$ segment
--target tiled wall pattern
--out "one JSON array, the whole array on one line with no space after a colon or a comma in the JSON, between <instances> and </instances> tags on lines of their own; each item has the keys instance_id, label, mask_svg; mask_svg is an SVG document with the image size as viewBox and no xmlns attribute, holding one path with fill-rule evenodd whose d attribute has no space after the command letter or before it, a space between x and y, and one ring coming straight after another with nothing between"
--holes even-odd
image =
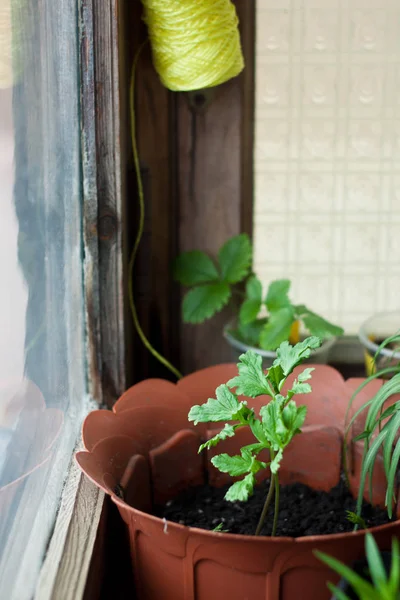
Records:
<instances>
[{"instance_id":1,"label":"tiled wall pattern","mask_svg":"<svg viewBox=\"0 0 400 600\"><path fill-rule=\"evenodd\" d=\"M349 334L356 332L363 320L377 311L400 309L400 1L394 0L257 0L256 123L255 159L255 263L258 274L266 281L280 277L290 277L293 282L293 298L343 325Z\"/></svg>"}]
</instances>

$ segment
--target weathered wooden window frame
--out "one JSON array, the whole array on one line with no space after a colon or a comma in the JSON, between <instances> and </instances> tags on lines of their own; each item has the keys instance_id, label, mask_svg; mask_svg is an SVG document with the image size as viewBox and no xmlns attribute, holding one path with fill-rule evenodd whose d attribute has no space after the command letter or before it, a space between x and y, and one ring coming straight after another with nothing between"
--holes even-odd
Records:
<instances>
[{"instance_id":1,"label":"weathered wooden window frame","mask_svg":"<svg viewBox=\"0 0 400 600\"><path fill-rule=\"evenodd\" d=\"M121 23L118 13L121 6L118 0L78 0L80 20L81 144L83 186L84 291L86 320L86 354L89 400L88 410L101 406L110 406L124 390L126 381L125 281L126 263L124 220L124 150L125 144L121 123L120 47ZM58 515L37 585L35 596L37 600L53 599L76 600L83 597L92 554L104 504L104 494L81 474L72 457L70 468L61 499Z\"/></svg>"}]
</instances>

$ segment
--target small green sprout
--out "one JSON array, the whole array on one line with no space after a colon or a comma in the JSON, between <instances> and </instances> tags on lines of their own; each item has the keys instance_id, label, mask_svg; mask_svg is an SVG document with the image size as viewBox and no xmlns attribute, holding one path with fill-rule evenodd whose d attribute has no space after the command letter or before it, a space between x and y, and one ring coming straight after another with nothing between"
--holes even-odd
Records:
<instances>
[{"instance_id":1,"label":"small green sprout","mask_svg":"<svg viewBox=\"0 0 400 600\"><path fill-rule=\"evenodd\" d=\"M299 374L292 384L290 389L283 393L284 384L294 369L310 356L311 351L319 347L322 341L316 337L310 337L293 347L286 341L282 343L277 350L277 358L267 372L262 371L262 356L250 351L240 356L238 367L238 376L217 388L216 399L211 398L205 404L191 407L188 418L196 424L203 422L227 422L218 434L200 446L199 451L212 448L221 441L234 436L237 429L243 427L250 427L256 442L242 448L239 455L231 456L225 453L214 456L210 461L217 469L234 477L244 477L231 485L224 498L230 502L245 501L253 494L257 473L269 467L271 472L271 481L268 493L255 535L260 535L270 503L275 499L275 509L272 530L272 536L276 534L279 505L279 468L285 450L295 435L299 434L306 417L307 410L306 406L298 406L293 398L296 394L306 394L312 390L308 381L311 377L312 368L307 368ZM238 395L254 398L265 395L269 397L269 402L260 409L258 417L253 409L249 407L247 401L239 401ZM262 450L269 450L270 461L266 463L257 458Z\"/></svg>"},{"instance_id":2,"label":"small green sprout","mask_svg":"<svg viewBox=\"0 0 400 600\"><path fill-rule=\"evenodd\" d=\"M313 552L317 557L348 582L359 600L399 600L400 596L400 557L398 540L394 538L392 542L392 556L390 572L391 573L387 574L379 549L372 535L367 533L365 539L365 545L368 568L369 581L341 562L330 556L318 551ZM334 595L337 600L350 600L350 598L346 593L329 582L328 587Z\"/></svg>"},{"instance_id":3,"label":"small green sprout","mask_svg":"<svg viewBox=\"0 0 400 600\"><path fill-rule=\"evenodd\" d=\"M222 522L220 523L211 531L216 532L226 533L230 530L224 529L224 524Z\"/></svg>"},{"instance_id":4,"label":"small green sprout","mask_svg":"<svg viewBox=\"0 0 400 600\"><path fill-rule=\"evenodd\" d=\"M348 521L359 526L363 529L367 529L367 526L365 520L354 512L347 510L346 513L346 517Z\"/></svg>"}]
</instances>

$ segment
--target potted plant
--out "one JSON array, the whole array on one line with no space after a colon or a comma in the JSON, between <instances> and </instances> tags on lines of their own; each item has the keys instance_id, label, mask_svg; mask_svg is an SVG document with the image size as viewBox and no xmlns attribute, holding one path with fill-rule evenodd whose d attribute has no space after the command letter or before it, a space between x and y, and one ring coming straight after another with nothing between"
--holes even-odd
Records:
<instances>
[{"instance_id":1,"label":"potted plant","mask_svg":"<svg viewBox=\"0 0 400 600\"><path fill-rule=\"evenodd\" d=\"M275 349L286 339L296 343L299 339L300 325L303 330L324 340L321 347L313 351L311 358L312 362L326 363L329 349L333 343L335 337L343 334L343 329L327 321L302 304L293 304L289 298L290 281L286 279L271 281L264 296L262 281L251 271L252 255L252 247L249 237L245 234L241 234L228 240L219 251L217 262L213 261L207 254L197 250L181 254L174 263L174 278L184 286L190 288L183 299L182 314L185 323L198 324L212 317L229 303L236 317L225 327L224 336L235 352L235 358L247 350L251 349L264 357L264 366L270 366L276 357Z\"/></svg>"},{"instance_id":2,"label":"potted plant","mask_svg":"<svg viewBox=\"0 0 400 600\"><path fill-rule=\"evenodd\" d=\"M135 385L120 398L112 411L100 410L88 415L83 427L83 438L86 451L77 454L77 460L82 469L97 485L110 494L129 530L138 600L217 600L226 595L233 600L294 600L303 589L307 600L329 600L326 582L335 576L313 554L314 550L330 554L347 563L362 553L366 531L351 532L352 525L344 513L345 505L352 507L360 479L360 460L352 460L349 465L349 492L341 481L341 453L344 436L344 417L353 390L335 369L323 364L304 368L300 365L320 343L314 336L292 347L287 341L280 346L273 366L265 373L259 355L249 352L242 356L238 367L233 364L213 366L184 377L175 384L161 380L148 380ZM400 521L388 521L385 511L375 511L369 507L370 515L364 515L381 549L388 547L393 536L400 532ZM374 504L384 503L385 494L382 461L377 460L375 467ZM240 514L246 533L237 532L221 512L230 509ZM187 525L187 511L180 512L188 495L195 521ZM261 498L265 510L254 510L253 498ZM331 516L330 501L339 498L337 511ZM355 446L349 439L349 457L353 458ZM217 511L210 489L220 498ZM204 523L205 513L214 512L214 518ZM315 508L316 498L321 501L319 514ZM205 499L202 507L195 504L201 498ZM304 402L298 405L295 399L301 396Z\"/></svg>"},{"instance_id":3,"label":"potted plant","mask_svg":"<svg viewBox=\"0 0 400 600\"><path fill-rule=\"evenodd\" d=\"M386 312L375 315L363 323L359 331L359 339L364 349L365 363L367 376L371 375L375 371L400 362L400 312Z\"/></svg>"},{"instance_id":4,"label":"potted plant","mask_svg":"<svg viewBox=\"0 0 400 600\"><path fill-rule=\"evenodd\" d=\"M353 564L353 568L350 568L333 557L317 552L316 556L342 577L339 587L335 587L332 583L328 583L328 587L334 594L332 600L400 600L400 557L398 540L394 538L392 544L392 552L381 553L372 535L368 533L365 538L365 546L366 558L358 560Z\"/></svg>"}]
</instances>

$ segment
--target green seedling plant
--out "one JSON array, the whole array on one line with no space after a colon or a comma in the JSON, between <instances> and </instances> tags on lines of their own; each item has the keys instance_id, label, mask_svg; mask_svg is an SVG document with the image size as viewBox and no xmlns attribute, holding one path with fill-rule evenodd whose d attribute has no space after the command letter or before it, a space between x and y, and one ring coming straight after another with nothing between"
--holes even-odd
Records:
<instances>
[{"instance_id":1,"label":"green seedling plant","mask_svg":"<svg viewBox=\"0 0 400 600\"><path fill-rule=\"evenodd\" d=\"M309 381L313 368L307 368L298 375L289 389L284 392L283 388L290 374L321 344L321 340L314 335L293 346L286 341L279 346L276 359L268 371L264 372L262 366L262 357L251 350L240 356L238 366L238 375L225 384L218 387L216 391L216 398L209 399L205 404L193 406L188 417L193 423L226 422L220 432L200 446L199 451L212 448L223 440L234 436L238 428L249 427L254 437L254 443L241 448L239 455L231 456L225 453L214 456L210 461L217 469L234 477L243 477L230 486L225 496L226 500L231 502L240 501L245 502L253 494L257 473L269 467L271 475L270 485L263 509L256 530L256 536L261 533L269 507L274 499L274 515L272 529L272 536L276 535L279 505L279 468L285 451L295 435L300 434L307 412L306 406L297 406L294 396L300 394L307 394L312 390ZM260 408L259 415L249 406L247 401L239 400L238 396L253 398L266 395L269 399L268 403ZM257 457L266 448L269 452L269 462L264 462Z\"/></svg>"},{"instance_id":2,"label":"green seedling plant","mask_svg":"<svg viewBox=\"0 0 400 600\"><path fill-rule=\"evenodd\" d=\"M322 552L315 551L315 555L323 562L342 577L353 589L359 600L400 600L400 557L398 540L395 537L392 542L392 554L391 565L389 574L387 574L379 549L372 535L367 533L365 539L365 544L366 556L368 564L368 580L338 560ZM336 600L352 600L346 593L329 582L328 587L334 595Z\"/></svg>"},{"instance_id":3,"label":"green seedling plant","mask_svg":"<svg viewBox=\"0 0 400 600\"><path fill-rule=\"evenodd\" d=\"M360 434L353 438L354 442L363 441L363 451L358 498L355 512L360 518L361 514L364 491L367 481L369 485L369 497L372 502L373 472L379 452L383 449L383 463L387 481L386 496L385 501L389 518L393 518L393 507L395 500L396 479L400 457L400 439L398 435L400 427L400 400L387 407L387 401L395 394L400 393L400 363L378 371L366 379L357 389L350 400L346 417L347 426L345 431L343 452L344 470L347 475L348 469L348 462L347 458L348 448L348 438L354 422L363 412L367 410L364 429ZM374 379L384 377L389 375L393 377L386 381L375 396L366 402L357 410L348 422L348 416L356 396ZM397 333L384 341L377 350L374 361L376 361L382 348L389 345L400 341L400 335ZM355 530L359 524L355 522Z\"/></svg>"},{"instance_id":4,"label":"green seedling plant","mask_svg":"<svg viewBox=\"0 0 400 600\"><path fill-rule=\"evenodd\" d=\"M343 334L343 329L329 322L302 304L293 304L289 298L290 281L286 279L272 281L264 295L262 282L251 270L253 250L249 237L244 233L230 239L220 248L216 262L203 252L197 250L181 254L174 263L174 279L189 289L183 300L182 313L184 322L194 324L202 323L231 303L237 318L236 329L231 331L233 336L250 346L254 346L266 350L274 350L284 341L289 340L293 325L297 322L301 322L306 330L312 335L325 339Z\"/></svg>"}]
</instances>

